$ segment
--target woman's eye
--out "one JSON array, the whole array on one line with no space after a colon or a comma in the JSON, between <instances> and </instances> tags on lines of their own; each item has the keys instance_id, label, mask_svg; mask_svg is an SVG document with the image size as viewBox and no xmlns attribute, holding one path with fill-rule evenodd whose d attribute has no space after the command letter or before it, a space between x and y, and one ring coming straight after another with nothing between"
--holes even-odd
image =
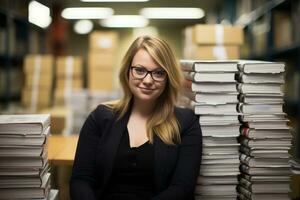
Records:
<instances>
[{"instance_id":1,"label":"woman's eye","mask_svg":"<svg viewBox=\"0 0 300 200\"><path fill-rule=\"evenodd\" d=\"M152 74L158 77L164 76L165 74L165 72L163 71L156 71Z\"/></svg>"},{"instance_id":2,"label":"woman's eye","mask_svg":"<svg viewBox=\"0 0 300 200\"><path fill-rule=\"evenodd\" d=\"M144 74L145 72L146 71L142 68L135 68L135 71L140 74Z\"/></svg>"}]
</instances>

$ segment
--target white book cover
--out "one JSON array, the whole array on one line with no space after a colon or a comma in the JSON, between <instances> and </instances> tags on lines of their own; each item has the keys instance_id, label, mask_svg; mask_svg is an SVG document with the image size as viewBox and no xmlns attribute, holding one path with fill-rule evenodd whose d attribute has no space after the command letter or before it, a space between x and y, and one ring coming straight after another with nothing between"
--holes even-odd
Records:
<instances>
[{"instance_id":1,"label":"white book cover","mask_svg":"<svg viewBox=\"0 0 300 200\"><path fill-rule=\"evenodd\" d=\"M50 115L48 114L26 114L24 115L0 115L0 134L19 134L24 135L37 134L41 134L47 129L50 124Z\"/></svg>"},{"instance_id":2,"label":"white book cover","mask_svg":"<svg viewBox=\"0 0 300 200\"><path fill-rule=\"evenodd\" d=\"M190 72L186 72L186 71L182 73L184 73L184 77L189 80L196 82L207 82L228 83L235 83L235 73L204 73Z\"/></svg>"},{"instance_id":3,"label":"white book cover","mask_svg":"<svg viewBox=\"0 0 300 200\"><path fill-rule=\"evenodd\" d=\"M191 85L191 90L194 92L205 92L210 93L214 92L219 93L227 93L237 92L237 84L235 83L210 83L206 82L204 83L200 83L192 82Z\"/></svg>"},{"instance_id":4,"label":"white book cover","mask_svg":"<svg viewBox=\"0 0 300 200\"><path fill-rule=\"evenodd\" d=\"M280 62L259 61L257 61L259 60L239 60L238 63L238 67L239 71L247 73L281 73L285 71L285 64Z\"/></svg>"},{"instance_id":5,"label":"white book cover","mask_svg":"<svg viewBox=\"0 0 300 200\"><path fill-rule=\"evenodd\" d=\"M206 72L237 72L237 70L238 72L237 61L222 61L200 60L180 60L181 68L186 71Z\"/></svg>"}]
</instances>

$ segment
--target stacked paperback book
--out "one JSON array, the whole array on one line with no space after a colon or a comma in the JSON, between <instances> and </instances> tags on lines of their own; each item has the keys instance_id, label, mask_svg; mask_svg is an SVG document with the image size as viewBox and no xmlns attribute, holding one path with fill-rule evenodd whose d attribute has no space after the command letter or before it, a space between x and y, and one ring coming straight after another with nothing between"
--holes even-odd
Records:
<instances>
[{"instance_id":1,"label":"stacked paperback book","mask_svg":"<svg viewBox=\"0 0 300 200\"><path fill-rule=\"evenodd\" d=\"M0 195L0 199L56 199L58 191L54 190L50 190L50 177L48 160L47 155L47 142L50 131L50 115L0 115Z\"/></svg>"},{"instance_id":2,"label":"stacked paperback book","mask_svg":"<svg viewBox=\"0 0 300 200\"><path fill-rule=\"evenodd\" d=\"M288 125L286 116L282 109L283 103L283 93L281 89L284 83L284 77L283 75L285 67L283 63L268 62L262 61L239 61L238 89L240 102L238 108L242 125L240 130L241 134L239 140L241 144L240 151L241 151L240 160L241 161L238 191L239 193L239 199L254 199L259 200L278 199L282 200L289 199L288 195L289 191L290 177L290 166L289 164L290 156L288 152L291 147L292 136Z\"/></svg>"},{"instance_id":3,"label":"stacked paperback book","mask_svg":"<svg viewBox=\"0 0 300 200\"><path fill-rule=\"evenodd\" d=\"M236 188L238 183L239 167L240 163L239 158L239 145L237 139L239 132L240 124L238 118L238 114L237 110L238 102L237 84L235 78L238 71L238 63L235 61L207 61L181 60L181 67L184 72L185 78L185 96L188 97L186 104L192 107L196 115L200 115L200 121L203 137L203 144L202 163L195 191L196 199L213 199L215 200L236 199L237 195Z\"/></svg>"}]
</instances>

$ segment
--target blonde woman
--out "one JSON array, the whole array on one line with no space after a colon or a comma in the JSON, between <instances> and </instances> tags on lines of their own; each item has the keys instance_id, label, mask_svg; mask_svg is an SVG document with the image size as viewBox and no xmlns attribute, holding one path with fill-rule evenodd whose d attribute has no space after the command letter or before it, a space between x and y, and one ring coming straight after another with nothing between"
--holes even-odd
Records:
<instances>
[{"instance_id":1,"label":"blonde woman","mask_svg":"<svg viewBox=\"0 0 300 200\"><path fill-rule=\"evenodd\" d=\"M175 107L177 96L181 86L182 76L179 66L172 51L166 42L157 38L144 36L136 39L129 48L123 60L119 77L124 93L124 97L116 102L98 106L89 116L82 128L80 135L76 153L70 185L71 199L92 200L98 199L107 200L194 200L194 189L200 166L202 149L202 135L198 119L191 110Z\"/></svg>"}]
</instances>

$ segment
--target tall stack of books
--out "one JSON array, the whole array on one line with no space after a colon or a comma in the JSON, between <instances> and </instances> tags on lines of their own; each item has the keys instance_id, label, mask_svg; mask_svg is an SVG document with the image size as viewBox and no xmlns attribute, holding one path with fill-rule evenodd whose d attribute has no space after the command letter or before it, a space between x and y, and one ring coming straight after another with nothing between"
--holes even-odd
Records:
<instances>
[{"instance_id":1,"label":"tall stack of books","mask_svg":"<svg viewBox=\"0 0 300 200\"><path fill-rule=\"evenodd\" d=\"M57 195L57 191L53 191L50 195L50 179L49 166L47 156L47 140L50 130L50 115L0 115L0 195L0 199L49 199L49 194L53 200Z\"/></svg>"},{"instance_id":2,"label":"tall stack of books","mask_svg":"<svg viewBox=\"0 0 300 200\"><path fill-rule=\"evenodd\" d=\"M241 145L240 152L241 150L240 161L241 161L238 191L240 199L281 199L279 200L289 199L288 194L290 190L289 186L290 178L290 169L289 162L290 156L288 152L291 147L292 136L287 123L288 121L282 108L283 104L283 94L282 87L284 83L284 78L283 74L286 66L282 63L259 61L239 61L239 74L238 79L240 83L238 86L240 103L238 109L241 114L240 119L242 123L241 129L241 135L239 139Z\"/></svg>"},{"instance_id":3,"label":"tall stack of books","mask_svg":"<svg viewBox=\"0 0 300 200\"><path fill-rule=\"evenodd\" d=\"M233 61L211 61L181 60L181 66L184 71L185 79L186 95L189 99L195 114L200 115L200 121L203 137L203 144L202 163L196 187L196 199L235 199L237 196L236 187L238 183L239 167L239 145L237 139L239 135L239 129L240 125L236 108L238 104L235 76L238 71L237 62Z\"/></svg>"}]
</instances>

